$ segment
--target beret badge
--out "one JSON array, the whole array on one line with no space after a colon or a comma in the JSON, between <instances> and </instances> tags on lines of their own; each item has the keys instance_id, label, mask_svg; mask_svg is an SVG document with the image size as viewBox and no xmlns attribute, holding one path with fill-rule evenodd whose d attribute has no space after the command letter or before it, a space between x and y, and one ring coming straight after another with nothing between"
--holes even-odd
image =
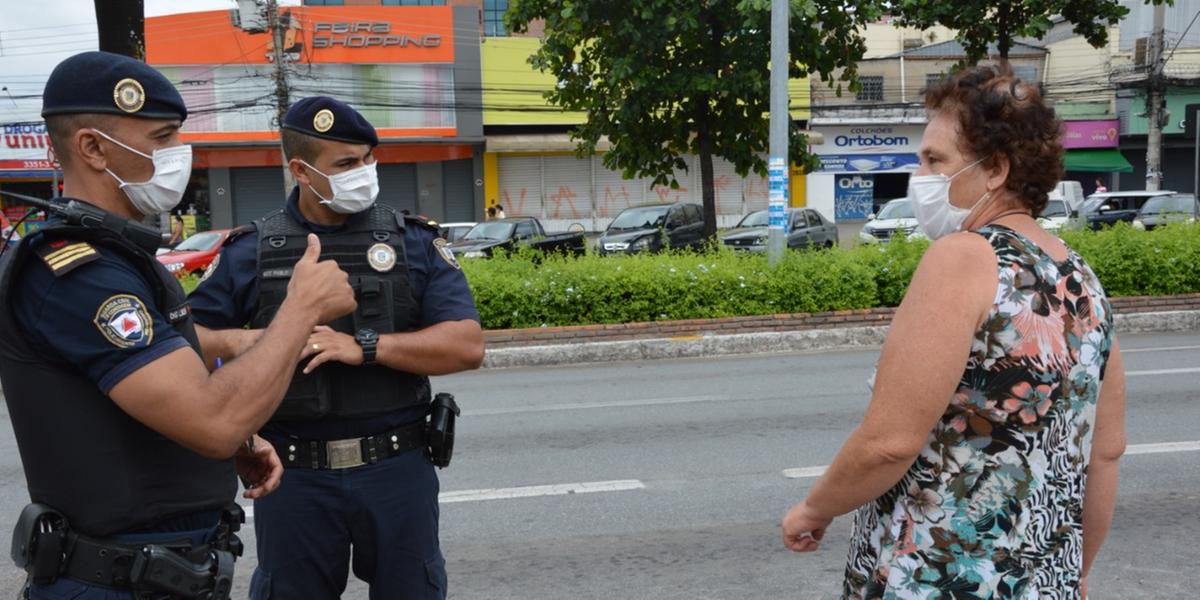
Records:
<instances>
[{"instance_id":1,"label":"beret badge","mask_svg":"<svg viewBox=\"0 0 1200 600\"><path fill-rule=\"evenodd\" d=\"M322 109L316 113L313 119L313 127L315 131L322 133L328 132L332 127L334 123L334 117L332 111L328 109Z\"/></svg>"},{"instance_id":2,"label":"beret badge","mask_svg":"<svg viewBox=\"0 0 1200 600\"><path fill-rule=\"evenodd\" d=\"M135 113L141 109L145 103L145 93L141 84L133 78L126 78L118 82L114 88L113 94L114 102L118 108L127 113Z\"/></svg>"}]
</instances>

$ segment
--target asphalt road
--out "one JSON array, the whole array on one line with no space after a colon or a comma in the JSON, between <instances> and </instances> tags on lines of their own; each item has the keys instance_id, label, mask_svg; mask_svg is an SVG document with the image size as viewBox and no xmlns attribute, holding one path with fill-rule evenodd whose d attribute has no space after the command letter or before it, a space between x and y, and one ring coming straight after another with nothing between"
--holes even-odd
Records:
<instances>
[{"instance_id":1,"label":"asphalt road","mask_svg":"<svg viewBox=\"0 0 1200 600\"><path fill-rule=\"evenodd\" d=\"M453 467L442 472L442 540L448 563L451 597L468 599L655 598L837 598L847 547L849 518L836 520L820 552L795 556L780 545L779 519L814 481L811 468L826 465L859 418L868 398L865 382L877 358L877 350L608 364L595 366L483 371L436 380L436 388L455 393L464 409ZM1130 374L1128 428L1131 453L1124 459L1115 526L1092 577L1092 598L1191 597L1191 573L1200 554L1200 460L1200 333L1125 336L1122 341ZM10 427L0 424L0 529L6 531L27 498ZM239 565L237 596L242 597L254 559L252 551ZM0 590L16 590L20 577L13 568L0 570ZM343 597L366 598L366 586L354 580Z\"/></svg>"}]
</instances>

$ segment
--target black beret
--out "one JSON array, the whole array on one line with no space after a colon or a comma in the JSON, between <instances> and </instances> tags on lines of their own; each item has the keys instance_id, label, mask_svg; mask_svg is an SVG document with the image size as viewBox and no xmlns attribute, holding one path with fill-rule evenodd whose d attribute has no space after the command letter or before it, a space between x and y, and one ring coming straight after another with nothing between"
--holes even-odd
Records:
<instances>
[{"instance_id":1,"label":"black beret","mask_svg":"<svg viewBox=\"0 0 1200 600\"><path fill-rule=\"evenodd\" d=\"M315 96L300 100L291 106L284 117L282 128L318 138L354 144L367 144L374 148L379 142L375 128L359 113L347 104L327 96Z\"/></svg>"},{"instance_id":2,"label":"black beret","mask_svg":"<svg viewBox=\"0 0 1200 600\"><path fill-rule=\"evenodd\" d=\"M158 71L141 61L122 55L99 51L91 51L75 55L59 63L51 73L44 89L42 116L85 113L103 113L150 119L186 119L187 109L182 97L169 80Z\"/></svg>"}]
</instances>

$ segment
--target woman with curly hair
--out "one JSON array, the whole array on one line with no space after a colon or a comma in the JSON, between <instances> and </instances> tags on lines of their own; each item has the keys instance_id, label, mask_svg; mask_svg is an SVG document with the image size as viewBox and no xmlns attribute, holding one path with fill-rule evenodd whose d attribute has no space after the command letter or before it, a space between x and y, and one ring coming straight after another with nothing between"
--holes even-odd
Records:
<instances>
[{"instance_id":1,"label":"woman with curly hair","mask_svg":"<svg viewBox=\"0 0 1200 600\"><path fill-rule=\"evenodd\" d=\"M909 182L909 199L922 229L934 241L922 259L884 343L871 400L862 421L807 497L788 512L783 522L784 545L800 553L815 550L833 518L857 509L843 591L845 598L1079 598L1086 595L1087 575L1111 523L1116 489L1118 460L1124 450L1124 369L1113 330L1111 309L1099 281L1083 259L1038 226L1035 219L1063 172L1060 122L1034 87L1015 78L1008 66L968 68L925 91L929 120L919 152L921 165Z\"/></svg>"}]
</instances>

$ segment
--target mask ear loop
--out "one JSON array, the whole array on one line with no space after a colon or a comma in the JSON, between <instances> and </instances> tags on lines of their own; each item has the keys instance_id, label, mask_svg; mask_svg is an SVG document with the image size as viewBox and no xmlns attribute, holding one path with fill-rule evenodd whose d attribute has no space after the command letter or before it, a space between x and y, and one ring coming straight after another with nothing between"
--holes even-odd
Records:
<instances>
[{"instance_id":1,"label":"mask ear loop","mask_svg":"<svg viewBox=\"0 0 1200 600\"><path fill-rule=\"evenodd\" d=\"M306 185L320 200L319 204L328 205L333 203L332 199L327 199L322 195L310 183ZM330 177L313 166L303 159L296 159L302 164L314 172L318 173L328 181L330 181Z\"/></svg>"}]
</instances>

